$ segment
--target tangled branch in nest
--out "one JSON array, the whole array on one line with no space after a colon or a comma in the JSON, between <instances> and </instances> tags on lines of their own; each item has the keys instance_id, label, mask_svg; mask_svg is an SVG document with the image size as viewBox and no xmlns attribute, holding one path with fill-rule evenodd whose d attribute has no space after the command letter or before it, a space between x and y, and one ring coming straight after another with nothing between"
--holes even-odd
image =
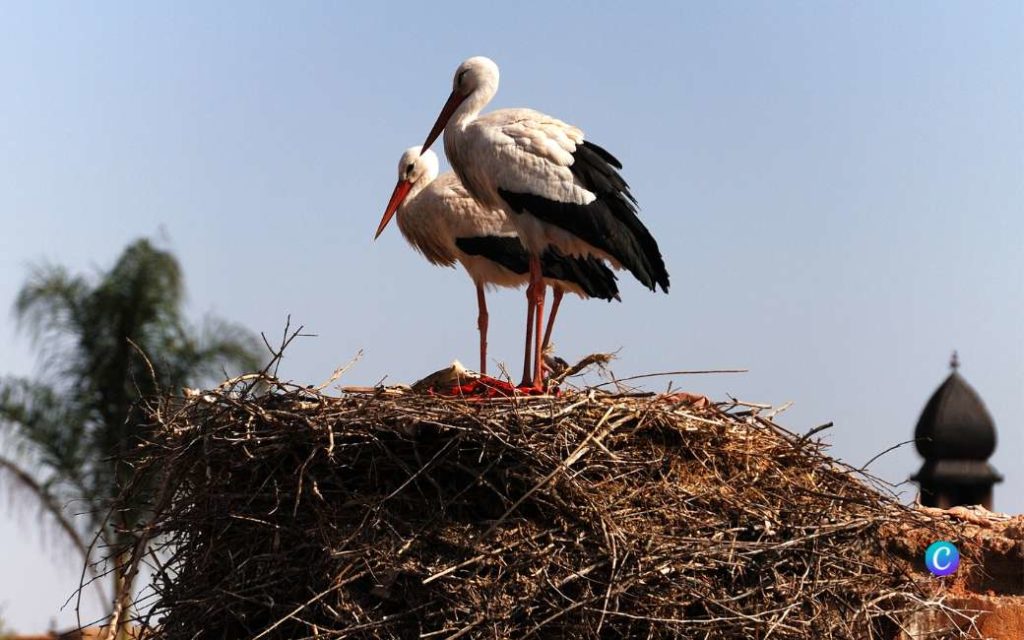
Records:
<instances>
[{"instance_id":1,"label":"tangled branch in nest","mask_svg":"<svg viewBox=\"0 0 1024 640\"><path fill-rule=\"evenodd\" d=\"M922 519L855 471L827 457L820 442L794 436L751 408L737 405L694 407L687 397L567 392L560 397L471 402L389 390L331 397L267 377L258 395L243 381L164 404L154 411L155 438L138 452L138 473L161 473L166 492L148 532L159 547L148 599L150 638L612 638L893 638L911 614L944 608L893 562L879 533L884 526ZM966 630L971 620L945 612Z\"/></svg>"}]
</instances>

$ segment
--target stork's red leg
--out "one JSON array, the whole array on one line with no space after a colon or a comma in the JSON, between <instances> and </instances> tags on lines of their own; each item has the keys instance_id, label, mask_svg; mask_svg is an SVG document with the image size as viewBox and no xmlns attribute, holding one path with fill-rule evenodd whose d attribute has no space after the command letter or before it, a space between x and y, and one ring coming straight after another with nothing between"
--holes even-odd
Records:
<instances>
[{"instance_id":1,"label":"stork's red leg","mask_svg":"<svg viewBox=\"0 0 1024 640\"><path fill-rule=\"evenodd\" d=\"M556 316L565 291L560 287L552 287L553 293L553 299L549 317L543 340L542 349L542 355L545 353L550 345L551 337Z\"/></svg>"},{"instance_id":2,"label":"stork's red leg","mask_svg":"<svg viewBox=\"0 0 1024 640\"><path fill-rule=\"evenodd\" d=\"M533 372L531 355L533 346L533 324L535 307L534 303L533 284L531 283L527 288L526 293L527 303L527 312L525 348L523 374L523 378L520 386L526 387L531 385Z\"/></svg>"},{"instance_id":3,"label":"stork's red leg","mask_svg":"<svg viewBox=\"0 0 1024 640\"><path fill-rule=\"evenodd\" d=\"M534 362L533 387L537 390L543 390L543 355L542 350L543 332L544 300L547 288L543 280L540 259L536 256L530 256L530 271L531 285L533 285L536 310L536 328Z\"/></svg>"},{"instance_id":4,"label":"stork's red leg","mask_svg":"<svg viewBox=\"0 0 1024 640\"><path fill-rule=\"evenodd\" d=\"M478 307L478 328L480 336L480 367L479 371L481 375L486 375L487 359L487 343L488 323L489 317L486 304L485 292L483 285L478 283L476 288Z\"/></svg>"}]
</instances>

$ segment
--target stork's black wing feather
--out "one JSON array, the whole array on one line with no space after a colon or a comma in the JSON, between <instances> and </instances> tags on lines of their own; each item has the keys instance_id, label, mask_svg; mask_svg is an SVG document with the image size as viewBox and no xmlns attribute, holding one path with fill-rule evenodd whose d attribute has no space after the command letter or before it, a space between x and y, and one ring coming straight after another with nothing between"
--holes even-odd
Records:
<instances>
[{"instance_id":1,"label":"stork's black wing feather","mask_svg":"<svg viewBox=\"0 0 1024 640\"><path fill-rule=\"evenodd\" d=\"M599 197L588 205L553 201L533 194L513 193L499 189L499 194L515 212L531 214L543 221L567 230L589 244L613 257L627 269L643 284L654 291L658 285L667 292L669 284L669 277L656 242L644 225L640 222L628 200L620 195Z\"/></svg>"},{"instance_id":2,"label":"stork's black wing feather","mask_svg":"<svg viewBox=\"0 0 1024 640\"><path fill-rule=\"evenodd\" d=\"M639 218L635 200L626 182L617 171L622 166L617 159L598 145L585 141L576 147L570 169L579 184L596 195L596 200L586 205L554 201L534 194L512 192L499 188L499 194L514 212L530 214L545 222L567 230L593 246L615 258L643 284L654 291L658 287L667 292L669 284L669 277L657 242Z\"/></svg>"},{"instance_id":3,"label":"stork's black wing feather","mask_svg":"<svg viewBox=\"0 0 1024 640\"><path fill-rule=\"evenodd\" d=\"M568 257L551 247L541 257L542 273L544 277L576 284L587 296L607 300L618 299L617 278L610 268L601 260L591 257ZM518 238L505 236L477 236L456 238L456 246L466 254L483 257L496 263L517 274L526 274L529 270L529 257L527 251Z\"/></svg>"}]
</instances>

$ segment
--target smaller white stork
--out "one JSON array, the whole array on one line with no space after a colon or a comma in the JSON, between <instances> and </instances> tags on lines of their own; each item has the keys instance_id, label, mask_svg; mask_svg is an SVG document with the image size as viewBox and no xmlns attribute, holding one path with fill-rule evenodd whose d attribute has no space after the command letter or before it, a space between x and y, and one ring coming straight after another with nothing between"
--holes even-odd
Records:
<instances>
[{"instance_id":1,"label":"smaller white stork","mask_svg":"<svg viewBox=\"0 0 1024 640\"><path fill-rule=\"evenodd\" d=\"M619 172L622 164L608 151L586 139L581 129L529 108L502 109L480 114L498 91L499 71L495 62L479 55L464 61L455 72L451 93L422 147L427 150L443 130L445 151L450 164L467 191L485 207L505 210L530 256L527 325L536 321L534 388L542 389L540 328L543 321L545 287L541 285L540 256L554 246L562 255L598 257L609 261L615 268L625 268L648 288L668 291L669 277L658 244L638 216L636 201Z\"/></svg>"},{"instance_id":2,"label":"smaller white stork","mask_svg":"<svg viewBox=\"0 0 1024 640\"><path fill-rule=\"evenodd\" d=\"M401 157L398 167L398 181L375 234L375 240L396 214L399 228L406 240L432 264L451 267L458 261L475 283L478 306L478 328L480 335L480 373L486 375L488 318L485 289L489 287L519 287L529 282L530 258L508 217L501 209L483 207L466 191L453 172L439 175L438 157L431 151L422 152L417 145L406 150ZM549 344L558 304L567 290L583 298L619 299L615 275L601 260L591 257L567 257L553 248L541 254L540 261L545 282L554 289L554 302L543 340L544 348ZM528 347L524 368L523 387L532 385L532 370ZM529 348L532 336L528 334L526 343Z\"/></svg>"}]
</instances>

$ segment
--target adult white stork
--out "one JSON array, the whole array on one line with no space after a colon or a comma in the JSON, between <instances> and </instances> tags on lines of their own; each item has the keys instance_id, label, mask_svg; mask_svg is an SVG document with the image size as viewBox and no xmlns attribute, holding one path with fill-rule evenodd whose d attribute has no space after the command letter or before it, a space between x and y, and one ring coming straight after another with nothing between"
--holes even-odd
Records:
<instances>
[{"instance_id":1,"label":"adult white stork","mask_svg":"<svg viewBox=\"0 0 1024 640\"><path fill-rule=\"evenodd\" d=\"M398 167L398 181L375 234L376 240L396 213L399 228L406 240L432 264L452 267L457 262L462 265L475 284L478 304L478 327L480 335L480 374L486 374L488 317L485 290L488 286L519 287L529 282L529 257L507 215L501 209L482 207L464 188L453 172L438 176L438 158L431 150L421 154L421 147L411 147L402 154ZM566 290L583 298L619 299L615 275L601 260L591 257L567 257L554 248L548 248L540 257L541 270L546 283L553 287L555 303L543 340L545 349L550 340L558 303ZM532 384L532 368L528 358L524 365L524 386Z\"/></svg>"},{"instance_id":2,"label":"adult white stork","mask_svg":"<svg viewBox=\"0 0 1024 640\"><path fill-rule=\"evenodd\" d=\"M422 147L427 150L443 130L445 151L452 167L467 190L485 207L505 209L530 255L530 282L527 292L528 305L527 324L530 328L536 315L536 336L533 386L542 388L540 328L543 322L544 288L541 284L540 256L551 246L568 256L592 256L608 260L617 268L625 268L652 291L658 287L667 292L669 277L656 241L637 216L636 201L619 172L622 163L601 147L585 140L582 130L531 109L503 109L479 115L498 90L499 72L496 63L485 57L472 57L461 64L455 73L452 91Z\"/></svg>"}]
</instances>

